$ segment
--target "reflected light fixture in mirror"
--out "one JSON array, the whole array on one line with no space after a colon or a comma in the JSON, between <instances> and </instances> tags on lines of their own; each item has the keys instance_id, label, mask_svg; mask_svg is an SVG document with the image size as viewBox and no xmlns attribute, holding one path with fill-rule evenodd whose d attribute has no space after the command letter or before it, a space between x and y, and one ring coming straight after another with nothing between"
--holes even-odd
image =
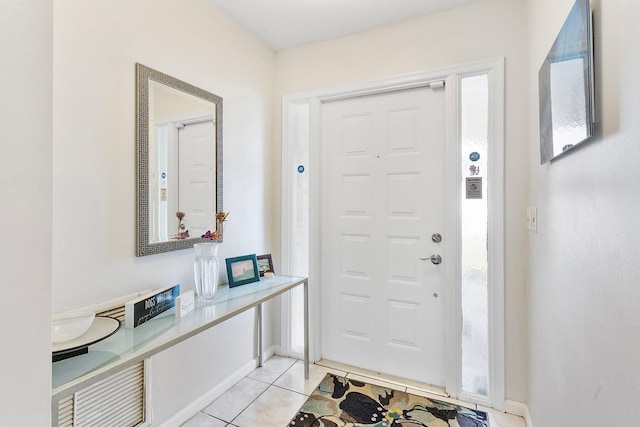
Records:
<instances>
[{"instance_id":1,"label":"reflected light fixture in mirror","mask_svg":"<svg viewBox=\"0 0 640 427\"><path fill-rule=\"evenodd\" d=\"M200 236L208 230L215 230L216 225L215 214L223 210L222 111L222 98L190 84L140 64L136 64L137 141L137 256L141 256L189 248L203 240Z\"/></svg>"}]
</instances>

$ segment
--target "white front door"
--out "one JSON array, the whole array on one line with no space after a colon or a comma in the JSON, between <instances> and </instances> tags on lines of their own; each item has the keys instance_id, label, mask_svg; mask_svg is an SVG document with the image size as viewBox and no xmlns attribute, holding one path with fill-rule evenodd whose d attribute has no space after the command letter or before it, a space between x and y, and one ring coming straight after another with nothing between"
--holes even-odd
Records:
<instances>
[{"instance_id":1,"label":"white front door","mask_svg":"<svg viewBox=\"0 0 640 427\"><path fill-rule=\"evenodd\" d=\"M325 102L322 106L323 195L322 228L322 358L441 386L445 386L445 289L443 264L434 264L428 257L445 252L445 102L444 88L432 89L425 87ZM444 236L438 244L431 238L436 233Z\"/></svg>"},{"instance_id":2,"label":"white front door","mask_svg":"<svg viewBox=\"0 0 640 427\"><path fill-rule=\"evenodd\" d=\"M185 219L192 233L191 237L197 237L207 229L214 230L215 226L214 220L216 209L215 186L215 170L214 134L214 128L212 120L183 125L185 126L179 129L178 143L179 151L179 210L184 211L186 215Z\"/></svg>"}]
</instances>

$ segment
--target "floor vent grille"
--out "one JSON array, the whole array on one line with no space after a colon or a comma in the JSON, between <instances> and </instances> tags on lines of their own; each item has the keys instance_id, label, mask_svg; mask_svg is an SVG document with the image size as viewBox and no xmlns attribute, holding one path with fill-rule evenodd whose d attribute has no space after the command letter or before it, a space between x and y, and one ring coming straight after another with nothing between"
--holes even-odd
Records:
<instances>
[{"instance_id":1,"label":"floor vent grille","mask_svg":"<svg viewBox=\"0 0 640 427\"><path fill-rule=\"evenodd\" d=\"M69 395L59 401L58 406L58 427L73 427L73 416L74 402L73 395Z\"/></svg>"}]
</instances>

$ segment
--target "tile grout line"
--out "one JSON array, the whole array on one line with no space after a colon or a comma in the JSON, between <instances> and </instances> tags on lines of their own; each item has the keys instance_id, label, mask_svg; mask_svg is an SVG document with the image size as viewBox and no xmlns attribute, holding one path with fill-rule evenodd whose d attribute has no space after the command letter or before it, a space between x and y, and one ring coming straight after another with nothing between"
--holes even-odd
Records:
<instances>
[{"instance_id":1,"label":"tile grout line","mask_svg":"<svg viewBox=\"0 0 640 427\"><path fill-rule=\"evenodd\" d=\"M250 377L251 373L242 378L245 379L249 379L269 385L261 392L238 413L231 421L227 421L205 413L205 414L221 421L229 424L233 422L268 390L273 387L307 397L310 397L307 394L278 385L275 383L281 378L300 361L296 360L290 365L270 383L261 379ZM354 379L349 375L354 375L358 377L362 377L368 380L376 380L393 386L389 388L398 390L407 393L411 393L407 390L411 387L400 384L389 382L382 379L372 377L358 373L349 371L343 371L345 374L345 378ZM416 389L417 390L430 395L434 397L422 396L431 399L438 400L439 395L422 390ZM478 405L471 402L466 403L465 407L472 409L478 410ZM324 368L333 369L327 366L321 365L316 365Z\"/></svg>"},{"instance_id":2,"label":"tile grout line","mask_svg":"<svg viewBox=\"0 0 640 427\"><path fill-rule=\"evenodd\" d=\"M261 392L238 413L230 422L202 411L202 413L216 420L226 423L226 427L239 427L233 422L259 399L264 394L273 387L277 388L281 390L288 391L307 398L310 395L275 384L280 379L296 365L300 361L294 359L293 363L289 365L286 369L271 382L263 381L265 380L250 377L251 373L244 377L235 384L237 384L244 379L255 380L268 386ZM344 378L354 379L348 375L353 375L366 379L377 380L394 386L390 388L408 393L411 387L386 381L382 379L372 377L355 372L347 371L340 371L345 373ZM416 395L425 397L429 399L440 400L445 397L435 393L431 393L425 390L413 389L428 395L416 394ZM489 412L483 409L480 409L480 405L470 402L460 402L464 405L452 402L449 403L465 407L476 410L484 410L489 416ZM319 367L334 370L334 368L320 364L313 364ZM280 357L287 358L285 355ZM381 387L389 387L388 386L379 386Z\"/></svg>"},{"instance_id":3,"label":"tile grout line","mask_svg":"<svg viewBox=\"0 0 640 427\"><path fill-rule=\"evenodd\" d=\"M287 372L296 362L295 362L291 365L271 383L254 378L249 377L248 375L243 378L251 379L260 382L264 384L268 384L268 386L249 403L230 421L221 420L230 424L232 423L254 403L258 400L258 398L264 394L271 386L274 386L275 381Z\"/></svg>"},{"instance_id":4,"label":"tile grout line","mask_svg":"<svg viewBox=\"0 0 640 427\"><path fill-rule=\"evenodd\" d=\"M204 413L207 415L208 415L213 418L227 424L228 425L230 425L230 422L211 415Z\"/></svg>"},{"instance_id":5,"label":"tile grout line","mask_svg":"<svg viewBox=\"0 0 640 427\"><path fill-rule=\"evenodd\" d=\"M270 384L275 385L276 382L295 365L298 363L298 360L295 360L292 364L275 379L275 380Z\"/></svg>"},{"instance_id":6,"label":"tile grout line","mask_svg":"<svg viewBox=\"0 0 640 427\"><path fill-rule=\"evenodd\" d=\"M257 395L254 399L241 409L239 413L234 417L230 420L226 420L204 412L204 409L199 411L209 416L217 419L228 424L230 424L252 404L269 388L271 384L267 382L245 376L236 384L246 379L252 380L267 385L267 387ZM231 390L232 387L225 391L223 394ZM212 403L218 399L215 399Z\"/></svg>"},{"instance_id":7,"label":"tile grout line","mask_svg":"<svg viewBox=\"0 0 640 427\"><path fill-rule=\"evenodd\" d=\"M261 396L269 389L270 385L269 385L241 410L232 420L228 421L222 420L230 424L232 423L246 410ZM264 384L269 384L264 382L260 381Z\"/></svg>"},{"instance_id":8,"label":"tile grout line","mask_svg":"<svg viewBox=\"0 0 640 427\"><path fill-rule=\"evenodd\" d=\"M310 395L305 394L298 391L289 389L285 387L280 386L275 384L272 384L269 388L273 387L286 391L300 395L304 396L308 398Z\"/></svg>"}]
</instances>

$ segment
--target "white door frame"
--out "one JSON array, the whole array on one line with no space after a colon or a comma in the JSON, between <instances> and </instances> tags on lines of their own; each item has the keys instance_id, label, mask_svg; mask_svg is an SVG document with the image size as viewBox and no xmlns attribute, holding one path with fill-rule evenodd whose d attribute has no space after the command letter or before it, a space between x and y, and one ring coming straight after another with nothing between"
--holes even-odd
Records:
<instances>
[{"instance_id":1,"label":"white door frame","mask_svg":"<svg viewBox=\"0 0 640 427\"><path fill-rule=\"evenodd\" d=\"M322 235L320 214L322 205L321 194L321 104L325 101L393 91L429 85L431 81L446 80L446 145L447 178L445 183L447 196L445 234L456 238L447 240L447 248L443 258L450 261L446 263L445 280L458 286L446 286L446 352L447 356L446 389L451 396L504 410L505 403L504 228L504 57L401 75L392 77L285 95L282 100L282 162L281 269L285 275L292 272L291 227L294 210L292 185L297 165L293 164L296 144L301 142L309 144L309 163L308 167L310 192L309 278L310 322L310 356L313 362L321 358L321 322L320 297L321 269L320 248ZM489 82L489 162L488 179L492 186L488 196L488 223L489 241L488 260L489 282L489 382L491 393L488 398L461 392L461 300L459 267L460 263L460 102L459 89L461 77L487 73ZM289 302L286 296L282 303L280 354L289 354ZM295 131L306 118L309 135L302 135ZM308 118L299 112L308 110Z\"/></svg>"}]
</instances>

